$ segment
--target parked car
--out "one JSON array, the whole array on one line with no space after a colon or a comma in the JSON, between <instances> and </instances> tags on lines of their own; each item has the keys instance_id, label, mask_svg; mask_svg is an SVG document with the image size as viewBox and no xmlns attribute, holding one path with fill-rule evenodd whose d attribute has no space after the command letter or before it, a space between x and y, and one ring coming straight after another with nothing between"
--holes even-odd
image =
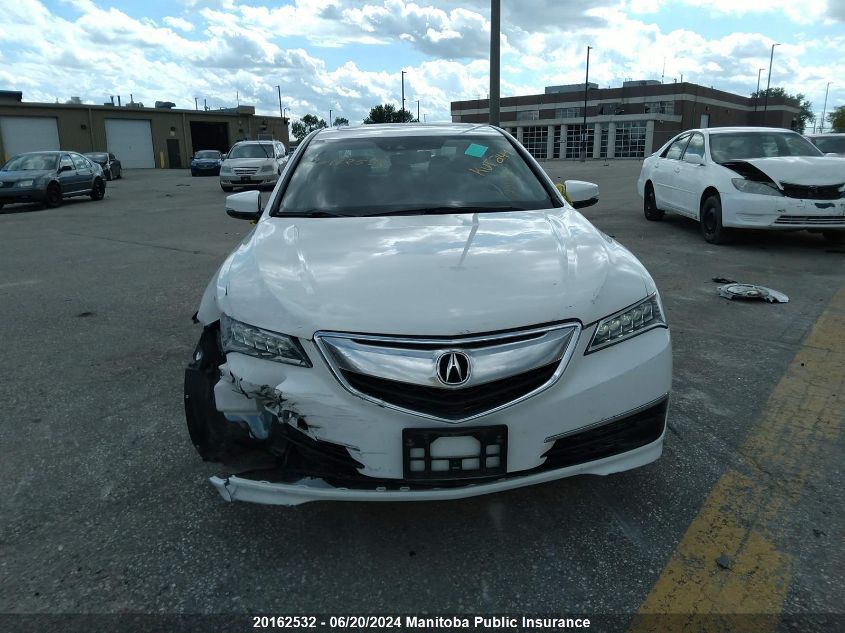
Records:
<instances>
[{"instance_id":1,"label":"parked car","mask_svg":"<svg viewBox=\"0 0 845 633\"><path fill-rule=\"evenodd\" d=\"M202 150L196 152L191 162L191 173L192 177L200 175L219 175L222 162L223 162L223 155L220 151L214 150Z\"/></svg>"},{"instance_id":2,"label":"parked car","mask_svg":"<svg viewBox=\"0 0 845 633\"><path fill-rule=\"evenodd\" d=\"M235 144L228 153L220 168L220 186L225 191L231 191L236 187L271 187L275 185L287 162L287 154L283 144L278 141L243 141Z\"/></svg>"},{"instance_id":3,"label":"parked car","mask_svg":"<svg viewBox=\"0 0 845 633\"><path fill-rule=\"evenodd\" d=\"M809 134L805 136L825 154L832 154L840 156L845 156L845 133L827 133L823 134Z\"/></svg>"},{"instance_id":4,"label":"parked car","mask_svg":"<svg viewBox=\"0 0 845 633\"><path fill-rule=\"evenodd\" d=\"M112 153L104 152L94 152L84 154L85 157L101 166L105 178L109 181L122 178L122 169L121 162Z\"/></svg>"},{"instance_id":5,"label":"parked car","mask_svg":"<svg viewBox=\"0 0 845 633\"><path fill-rule=\"evenodd\" d=\"M743 228L820 231L830 242L842 243L845 238L845 159L825 157L820 150L798 133L779 128L728 127L690 130L677 135L644 161L638 183L638 191L644 202L644 215L649 220L660 220L668 210L699 221L704 239L716 244L728 241L730 228Z\"/></svg>"},{"instance_id":6,"label":"parked car","mask_svg":"<svg viewBox=\"0 0 845 633\"><path fill-rule=\"evenodd\" d=\"M317 131L306 137L262 211L258 190L229 195L226 213L258 224L222 264L205 291L196 318L204 328L185 377L186 420L192 442L204 459L236 464L245 450L263 452L271 462L263 469L210 480L225 499L291 505L317 500L381 501L455 499L526 486L583 473L606 475L651 463L661 455L671 383L671 345L664 309L653 279L635 256L568 205L540 166L513 137L494 127L464 124L424 125L404 124ZM587 205L600 195L594 183L566 182L569 195Z\"/></svg>"},{"instance_id":7,"label":"parked car","mask_svg":"<svg viewBox=\"0 0 845 633\"><path fill-rule=\"evenodd\" d=\"M42 202L48 209L60 206L64 198L87 195L94 200L100 200L104 197L106 185L99 166L78 153L62 151L45 151L20 154L13 157L0 170L0 208L9 203L28 202Z\"/></svg>"}]
</instances>

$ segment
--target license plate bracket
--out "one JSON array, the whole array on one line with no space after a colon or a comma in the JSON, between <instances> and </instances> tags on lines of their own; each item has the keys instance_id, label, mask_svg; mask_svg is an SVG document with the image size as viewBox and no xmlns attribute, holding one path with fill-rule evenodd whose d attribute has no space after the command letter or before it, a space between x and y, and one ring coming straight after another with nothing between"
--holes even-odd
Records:
<instances>
[{"instance_id":1,"label":"license plate bracket","mask_svg":"<svg viewBox=\"0 0 845 633\"><path fill-rule=\"evenodd\" d=\"M403 473L406 480L421 481L452 481L462 479L476 479L507 474L507 460L508 428L504 425L450 429L438 428L403 428ZM438 454L438 448L442 448L443 442L437 443L440 439L452 440L457 449L451 453L447 447L444 454Z\"/></svg>"}]
</instances>

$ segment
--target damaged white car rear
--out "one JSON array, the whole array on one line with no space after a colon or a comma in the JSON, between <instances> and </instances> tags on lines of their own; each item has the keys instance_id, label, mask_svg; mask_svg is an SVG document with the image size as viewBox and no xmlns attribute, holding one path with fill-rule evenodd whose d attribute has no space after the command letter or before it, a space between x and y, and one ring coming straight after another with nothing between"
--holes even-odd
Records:
<instances>
[{"instance_id":1,"label":"damaged white car rear","mask_svg":"<svg viewBox=\"0 0 845 633\"><path fill-rule=\"evenodd\" d=\"M664 310L652 278L632 254L596 228L564 201L542 169L509 134L491 126L410 124L322 130L302 141L263 211L256 191L228 197L229 215L258 221L254 229L226 260L208 286L196 317L204 328L185 379L186 416L191 439L203 459L223 462L227 472L210 480L225 499L291 506L317 500L388 501L457 499L546 482L577 474L606 475L651 463L661 455L671 383L671 345ZM593 184L569 182L572 199L595 201L599 192Z\"/></svg>"}]
</instances>

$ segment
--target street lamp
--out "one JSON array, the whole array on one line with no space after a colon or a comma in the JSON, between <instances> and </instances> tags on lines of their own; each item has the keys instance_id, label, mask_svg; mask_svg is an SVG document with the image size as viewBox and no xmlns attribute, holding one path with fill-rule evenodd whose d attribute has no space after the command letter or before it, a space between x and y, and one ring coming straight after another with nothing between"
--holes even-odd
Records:
<instances>
[{"instance_id":1,"label":"street lamp","mask_svg":"<svg viewBox=\"0 0 845 633\"><path fill-rule=\"evenodd\" d=\"M584 110L583 115L582 138L582 155L581 159L582 161L586 159L587 129L587 103L589 79L589 62L591 46L587 46L586 72L584 94Z\"/></svg>"},{"instance_id":2,"label":"street lamp","mask_svg":"<svg viewBox=\"0 0 845 633\"><path fill-rule=\"evenodd\" d=\"M764 104L764 111L767 111L768 100L769 96L770 83L772 67L774 48L781 44L777 43L773 43L771 48L770 59L770 63L768 71L768 75L766 92Z\"/></svg>"},{"instance_id":3,"label":"street lamp","mask_svg":"<svg viewBox=\"0 0 845 633\"><path fill-rule=\"evenodd\" d=\"M404 76L407 72L403 70L401 73L401 107L400 118L404 119L404 107L405 103L404 88Z\"/></svg>"},{"instance_id":4,"label":"street lamp","mask_svg":"<svg viewBox=\"0 0 845 633\"><path fill-rule=\"evenodd\" d=\"M420 100L418 99L416 100L417 106L417 122L419 122L420 116Z\"/></svg>"},{"instance_id":5,"label":"street lamp","mask_svg":"<svg viewBox=\"0 0 845 633\"><path fill-rule=\"evenodd\" d=\"M828 96L829 87L832 82L828 82L826 89L823 111L821 122L819 129L819 133L823 133L824 121L826 110L826 104Z\"/></svg>"},{"instance_id":6,"label":"street lamp","mask_svg":"<svg viewBox=\"0 0 845 633\"><path fill-rule=\"evenodd\" d=\"M333 127L332 126L332 109L330 109L329 112L329 128Z\"/></svg>"},{"instance_id":7,"label":"street lamp","mask_svg":"<svg viewBox=\"0 0 845 633\"><path fill-rule=\"evenodd\" d=\"M760 79L762 70L765 70L765 68L761 68L759 69L758 70L758 75L757 88L755 93L755 97L754 110L756 112L758 107Z\"/></svg>"}]
</instances>

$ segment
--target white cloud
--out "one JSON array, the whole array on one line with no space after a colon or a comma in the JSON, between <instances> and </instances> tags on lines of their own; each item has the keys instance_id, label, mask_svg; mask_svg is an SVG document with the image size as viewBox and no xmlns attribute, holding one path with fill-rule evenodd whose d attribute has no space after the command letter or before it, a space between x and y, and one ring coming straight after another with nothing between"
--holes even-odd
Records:
<instances>
[{"instance_id":1,"label":"white cloud","mask_svg":"<svg viewBox=\"0 0 845 633\"><path fill-rule=\"evenodd\" d=\"M176 17L168 16L163 18L163 23L175 29L188 32L193 31L195 27L192 23L182 18Z\"/></svg>"}]
</instances>

